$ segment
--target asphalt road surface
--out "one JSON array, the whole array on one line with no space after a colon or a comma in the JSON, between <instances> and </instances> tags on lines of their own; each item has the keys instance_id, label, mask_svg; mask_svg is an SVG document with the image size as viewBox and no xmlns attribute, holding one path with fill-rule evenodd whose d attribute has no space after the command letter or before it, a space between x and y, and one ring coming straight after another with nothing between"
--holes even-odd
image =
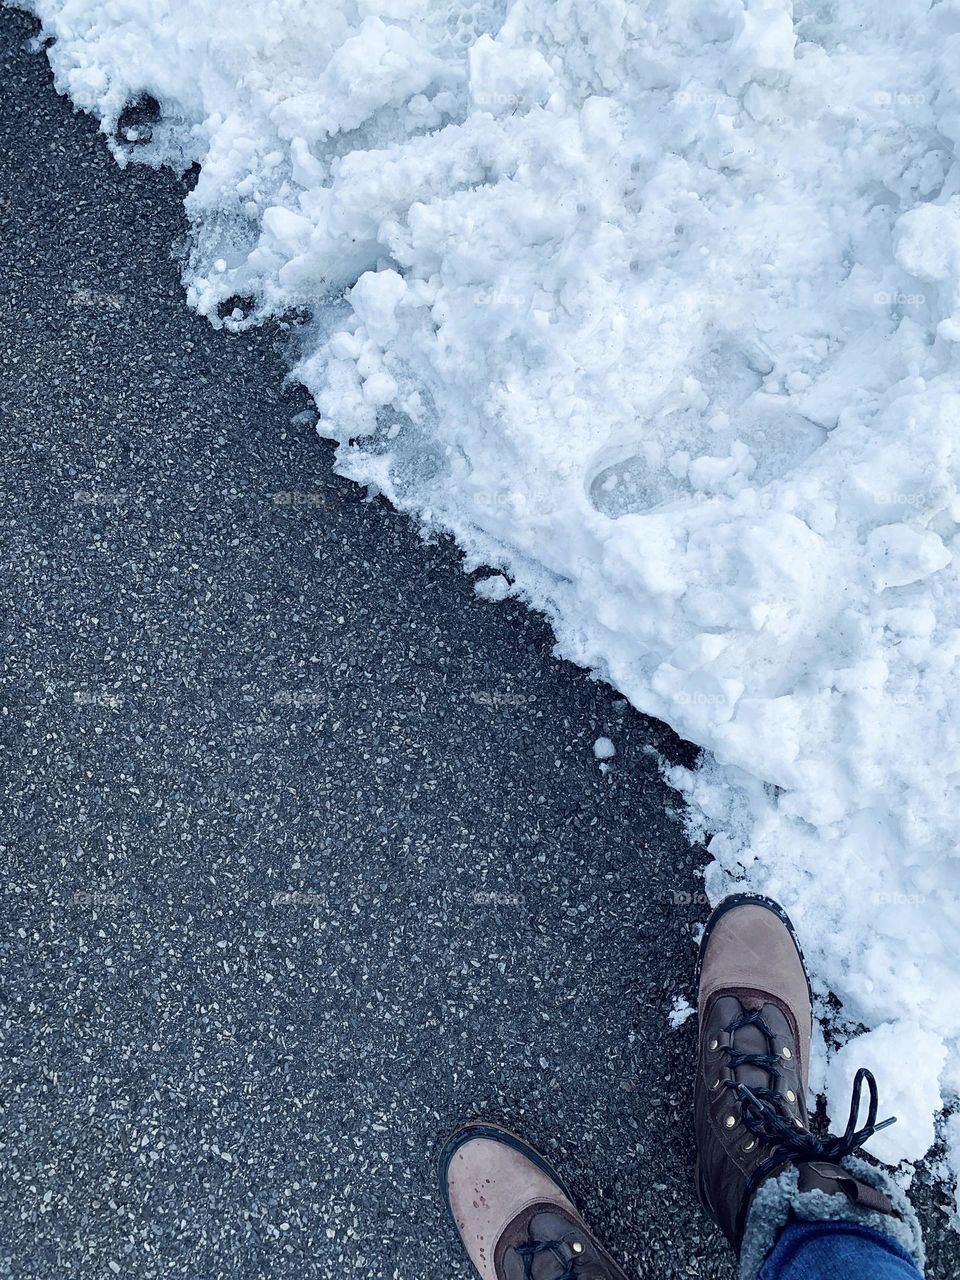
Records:
<instances>
[{"instance_id":1,"label":"asphalt road surface","mask_svg":"<svg viewBox=\"0 0 960 1280\"><path fill-rule=\"evenodd\" d=\"M702 850L689 846L657 758L691 761L692 750L553 654L547 627L518 605L481 602L450 545L425 545L408 522L331 473L331 450L315 438L306 394L283 385L286 333L219 334L186 309L171 245L184 234L183 182L167 173L115 166L94 123L55 94L45 59L23 47L33 23L3 10L0 97L0 405L2 440L2 991L0 1275L50 1278L354 1277L453 1280L471 1274L435 1195L436 1144L464 1116L492 1115L545 1146L580 1192L586 1215L629 1270L647 1277L731 1277L732 1261L692 1195L689 1102L693 1022L671 1032L666 1019L675 993L690 993ZM949 1274L955 1243L932 1232L933 1276ZM605 774L591 752L599 734L613 738L618 754Z\"/></svg>"}]
</instances>

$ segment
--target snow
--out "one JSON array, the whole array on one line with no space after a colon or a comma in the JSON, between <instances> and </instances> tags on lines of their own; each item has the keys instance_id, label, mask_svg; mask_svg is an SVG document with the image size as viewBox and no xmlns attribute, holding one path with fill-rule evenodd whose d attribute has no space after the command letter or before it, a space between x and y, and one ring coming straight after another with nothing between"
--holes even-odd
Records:
<instances>
[{"instance_id":1,"label":"snow","mask_svg":"<svg viewBox=\"0 0 960 1280\"><path fill-rule=\"evenodd\" d=\"M946 1154L949 1167L956 1169L960 1163L960 1112L953 1112L946 1120L944 1125ZM955 1228L960 1229L960 1186L955 1188L954 1207L950 1221Z\"/></svg>"},{"instance_id":2,"label":"snow","mask_svg":"<svg viewBox=\"0 0 960 1280\"><path fill-rule=\"evenodd\" d=\"M505 599L511 594L510 581L501 574L494 574L485 578L477 580L474 585L475 594L490 601L500 601Z\"/></svg>"},{"instance_id":3,"label":"snow","mask_svg":"<svg viewBox=\"0 0 960 1280\"><path fill-rule=\"evenodd\" d=\"M670 772L713 856L705 884L712 899L744 884L783 900L803 937L818 996L839 996L838 1035L873 1027L838 1058L837 1073L859 1056L886 1081L902 1121L873 1144L889 1160L918 1158L935 1109L960 1090L958 853L960 421L960 4L856 0L837 6L775 0L493 0L466 6L420 0L262 0L34 0L59 88L98 117L119 161L203 167L186 203L192 239L184 276L189 302L214 323L237 330L296 308L309 313L294 373L316 396L320 431L339 443L338 470L461 543L467 569L490 568L489 599L512 593L550 617L561 653L610 681L636 706L706 748L702 768ZM123 107L145 94L160 102L163 117L129 144L118 124Z\"/></svg>"},{"instance_id":4,"label":"snow","mask_svg":"<svg viewBox=\"0 0 960 1280\"><path fill-rule=\"evenodd\" d=\"M616 749L614 743L609 737L601 736L594 741L593 750L594 757L598 760L605 761L612 759L616 754Z\"/></svg>"},{"instance_id":5,"label":"snow","mask_svg":"<svg viewBox=\"0 0 960 1280\"><path fill-rule=\"evenodd\" d=\"M672 1006L668 1014L668 1024L672 1030L677 1030L692 1016L696 1015L696 1008L688 1003L683 996L675 996Z\"/></svg>"},{"instance_id":6,"label":"snow","mask_svg":"<svg viewBox=\"0 0 960 1280\"><path fill-rule=\"evenodd\" d=\"M939 1106L939 1077L944 1065L945 1050L940 1038L916 1021L905 1019L898 1024L886 1023L851 1040L836 1053L828 1067L826 1089L829 1109L839 1130L847 1120L854 1077L858 1068L865 1063L878 1063L875 1073L882 1109L877 1118L881 1121L892 1115L897 1117L896 1125L881 1131L870 1142L869 1149L877 1158L894 1164L901 1160L920 1160L934 1143L933 1113ZM864 1087L859 1122L866 1123L868 1092Z\"/></svg>"}]
</instances>

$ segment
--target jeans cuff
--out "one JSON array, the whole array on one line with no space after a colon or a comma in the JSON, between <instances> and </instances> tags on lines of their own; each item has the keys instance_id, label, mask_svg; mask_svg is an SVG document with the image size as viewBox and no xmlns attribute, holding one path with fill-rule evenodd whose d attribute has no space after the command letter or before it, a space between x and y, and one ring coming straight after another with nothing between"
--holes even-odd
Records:
<instances>
[{"instance_id":1,"label":"jeans cuff","mask_svg":"<svg viewBox=\"0 0 960 1280\"><path fill-rule=\"evenodd\" d=\"M740 1254L740 1280L756 1280L763 1263L784 1227L792 1220L852 1222L863 1225L894 1240L910 1254L919 1270L923 1272L925 1255L919 1223L908 1198L889 1173L856 1157L849 1157L840 1162L855 1178L876 1188L888 1197L899 1217L855 1205L842 1193L817 1190L799 1191L799 1172L794 1166L762 1183L754 1195L748 1214Z\"/></svg>"}]
</instances>

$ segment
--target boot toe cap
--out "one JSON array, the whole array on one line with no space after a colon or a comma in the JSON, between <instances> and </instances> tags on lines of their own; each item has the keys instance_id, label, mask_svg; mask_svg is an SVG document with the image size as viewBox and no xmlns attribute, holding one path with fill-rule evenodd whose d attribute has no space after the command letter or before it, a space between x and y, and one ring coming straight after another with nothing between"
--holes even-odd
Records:
<instances>
[{"instance_id":1,"label":"boot toe cap","mask_svg":"<svg viewBox=\"0 0 960 1280\"><path fill-rule=\"evenodd\" d=\"M481 1130L475 1133L467 1132L454 1146L446 1161L444 1176L447 1199L452 1217L468 1254L483 1280L495 1280L494 1255L497 1243L505 1228L526 1208L535 1203L555 1204L574 1214L576 1209L557 1180L534 1160L539 1159L531 1148L529 1155L519 1148L525 1144L515 1139L517 1145Z\"/></svg>"},{"instance_id":2,"label":"boot toe cap","mask_svg":"<svg viewBox=\"0 0 960 1280\"><path fill-rule=\"evenodd\" d=\"M700 980L700 1001L701 1011L712 996L721 991L750 990L768 994L782 1001L792 1009L801 1025L810 1023L809 986L798 946L788 925L776 912L758 902L745 902L723 912L712 926L703 950Z\"/></svg>"}]
</instances>

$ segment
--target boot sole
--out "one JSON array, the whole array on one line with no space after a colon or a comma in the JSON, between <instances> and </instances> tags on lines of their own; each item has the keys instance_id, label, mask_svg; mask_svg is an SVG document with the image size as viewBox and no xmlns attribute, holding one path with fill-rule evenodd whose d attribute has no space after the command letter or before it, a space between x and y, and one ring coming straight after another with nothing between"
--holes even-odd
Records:
<instances>
[{"instance_id":1,"label":"boot sole","mask_svg":"<svg viewBox=\"0 0 960 1280\"><path fill-rule=\"evenodd\" d=\"M699 991L703 962L707 944L716 925L728 911L742 905L753 905L762 907L772 912L786 927L796 948L803 970L812 1011L813 995L808 972L799 938L790 918L782 906L774 900L763 895L747 893L737 893L724 898L713 911L705 927L703 936L699 945L695 982L696 990Z\"/></svg>"},{"instance_id":2,"label":"boot sole","mask_svg":"<svg viewBox=\"0 0 960 1280\"><path fill-rule=\"evenodd\" d=\"M469 1141L479 1138L498 1142L520 1153L554 1182L563 1195L577 1208L574 1194L564 1179L539 1151L514 1132L493 1122L483 1121L472 1121L463 1124L453 1131L445 1141L437 1157L437 1170L440 1193L449 1216L453 1219L453 1214L449 1199L448 1170L453 1158L458 1150Z\"/></svg>"}]
</instances>

